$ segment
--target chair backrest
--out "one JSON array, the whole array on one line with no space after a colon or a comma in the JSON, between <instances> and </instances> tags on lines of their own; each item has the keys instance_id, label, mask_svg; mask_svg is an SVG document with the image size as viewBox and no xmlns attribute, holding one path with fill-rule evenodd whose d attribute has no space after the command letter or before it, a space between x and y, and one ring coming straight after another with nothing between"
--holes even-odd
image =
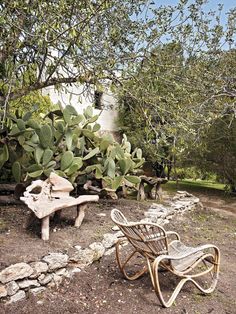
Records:
<instances>
[{"instance_id":1,"label":"chair backrest","mask_svg":"<svg viewBox=\"0 0 236 314\"><path fill-rule=\"evenodd\" d=\"M142 255L147 256L154 259L159 255L164 254L168 254L168 247L167 236L165 230L160 226L156 224L143 222L129 222L123 214L123 213L116 209L113 209L111 213L111 218L113 221L121 230L127 238L129 242L133 245L135 249L141 253Z\"/></svg>"}]
</instances>

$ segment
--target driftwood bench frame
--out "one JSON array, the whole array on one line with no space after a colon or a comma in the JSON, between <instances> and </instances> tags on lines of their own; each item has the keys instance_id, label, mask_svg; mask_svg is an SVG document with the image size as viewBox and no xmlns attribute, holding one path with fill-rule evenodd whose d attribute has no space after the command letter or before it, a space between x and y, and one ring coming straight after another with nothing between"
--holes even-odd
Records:
<instances>
[{"instance_id":1,"label":"driftwood bench frame","mask_svg":"<svg viewBox=\"0 0 236 314\"><path fill-rule=\"evenodd\" d=\"M139 177L141 181L140 182L138 189L137 200L145 200L147 197L152 199L158 200L156 199L162 200L162 189L161 185L167 182L168 180L165 178L152 177L148 177L144 175L143 175ZM154 189L155 193L154 198L153 198L153 194L152 192ZM145 183L147 186L146 193L145 191Z\"/></svg>"},{"instance_id":2,"label":"driftwood bench frame","mask_svg":"<svg viewBox=\"0 0 236 314\"><path fill-rule=\"evenodd\" d=\"M100 198L96 195L84 195L74 198L68 194L74 189L71 183L67 180L59 176L54 173L51 173L49 178L44 181L40 180L33 181L31 185L27 187L23 197L20 198L33 212L41 221L41 236L42 240L49 240L49 225L50 215L57 212L63 209L75 206L77 207L77 215L75 221L75 227L80 227L85 215L85 210L88 202L97 202Z\"/></svg>"}]
</instances>

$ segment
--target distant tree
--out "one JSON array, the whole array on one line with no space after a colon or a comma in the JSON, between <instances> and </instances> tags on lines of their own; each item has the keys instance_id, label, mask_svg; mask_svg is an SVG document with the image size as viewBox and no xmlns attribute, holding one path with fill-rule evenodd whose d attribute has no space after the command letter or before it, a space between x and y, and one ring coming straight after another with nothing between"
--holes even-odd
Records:
<instances>
[{"instance_id":1,"label":"distant tree","mask_svg":"<svg viewBox=\"0 0 236 314\"><path fill-rule=\"evenodd\" d=\"M213 53L209 51L203 51L194 56L189 56L185 53L184 48L180 43L174 42L158 46L152 53L150 57L146 62L142 62L135 75L126 84L120 93L120 114L119 121L121 129L125 131L133 144L141 146L146 157L150 160L165 164L170 169L178 161L186 160L189 151L199 146L210 126L229 113L234 120L236 116L236 79L235 75L236 59L236 49L218 50Z\"/></svg>"},{"instance_id":2,"label":"distant tree","mask_svg":"<svg viewBox=\"0 0 236 314\"><path fill-rule=\"evenodd\" d=\"M236 160L236 120L231 118L233 117L229 111L228 114L226 112L223 118L220 118L214 121L214 124L209 127L205 129L205 133L201 136L201 141L198 145L191 149L185 157L186 163L187 165L194 164L204 171L209 172L215 173L220 180L227 184L231 192L236 192L236 166L235 168Z\"/></svg>"}]
</instances>

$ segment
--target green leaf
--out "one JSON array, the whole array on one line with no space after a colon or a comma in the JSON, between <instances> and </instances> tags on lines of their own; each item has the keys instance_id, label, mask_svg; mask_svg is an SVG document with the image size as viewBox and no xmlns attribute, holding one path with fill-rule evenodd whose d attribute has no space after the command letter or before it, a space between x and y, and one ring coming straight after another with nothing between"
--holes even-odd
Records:
<instances>
[{"instance_id":1,"label":"green leaf","mask_svg":"<svg viewBox=\"0 0 236 314\"><path fill-rule=\"evenodd\" d=\"M2 149L1 148L0 159L0 170L2 167L9 158L9 153L8 148L6 144L5 143Z\"/></svg>"},{"instance_id":2,"label":"green leaf","mask_svg":"<svg viewBox=\"0 0 236 314\"><path fill-rule=\"evenodd\" d=\"M66 151L62 156L61 161L61 167L60 167L62 171L63 171L68 168L69 168L73 161L74 155L73 156L73 152L69 151Z\"/></svg>"},{"instance_id":3,"label":"green leaf","mask_svg":"<svg viewBox=\"0 0 236 314\"><path fill-rule=\"evenodd\" d=\"M72 116L76 116L78 115L77 112L73 106L69 105L68 106L67 105L63 111L63 117L65 121L68 125L72 125L73 123Z\"/></svg>"},{"instance_id":4,"label":"green leaf","mask_svg":"<svg viewBox=\"0 0 236 314\"><path fill-rule=\"evenodd\" d=\"M69 168L65 170L65 173L69 176L75 173L79 168L78 164L72 164Z\"/></svg>"},{"instance_id":5,"label":"green leaf","mask_svg":"<svg viewBox=\"0 0 236 314\"><path fill-rule=\"evenodd\" d=\"M46 124L42 126L40 130L39 135L40 142L43 148L46 148L50 146L51 145L53 134L52 136L52 131L51 127L47 124Z\"/></svg>"},{"instance_id":6,"label":"green leaf","mask_svg":"<svg viewBox=\"0 0 236 314\"><path fill-rule=\"evenodd\" d=\"M108 158L106 164L105 162L105 166L107 170L107 175L112 178L116 177L115 176L115 174L116 166L114 160L112 158Z\"/></svg>"},{"instance_id":7,"label":"green leaf","mask_svg":"<svg viewBox=\"0 0 236 314\"><path fill-rule=\"evenodd\" d=\"M120 145L117 145L116 148L116 156L117 160L122 159L124 159L124 151Z\"/></svg>"},{"instance_id":8,"label":"green leaf","mask_svg":"<svg viewBox=\"0 0 236 314\"><path fill-rule=\"evenodd\" d=\"M43 161L42 163L44 166L47 165L53 156L53 152L52 150L48 148L48 149L45 150L43 154Z\"/></svg>"},{"instance_id":9,"label":"green leaf","mask_svg":"<svg viewBox=\"0 0 236 314\"><path fill-rule=\"evenodd\" d=\"M84 116L83 115L79 115L77 116L72 118L72 121L73 125L79 124L80 123L84 120Z\"/></svg>"},{"instance_id":10,"label":"green leaf","mask_svg":"<svg viewBox=\"0 0 236 314\"><path fill-rule=\"evenodd\" d=\"M127 175L126 177L125 175L125 179L131 183L135 185L139 184L141 181L141 179L139 177L135 176L131 176Z\"/></svg>"},{"instance_id":11,"label":"green leaf","mask_svg":"<svg viewBox=\"0 0 236 314\"><path fill-rule=\"evenodd\" d=\"M94 131L92 132L96 132L99 131L101 127L100 124L96 123L96 125L95 123L92 130Z\"/></svg>"},{"instance_id":12,"label":"green leaf","mask_svg":"<svg viewBox=\"0 0 236 314\"><path fill-rule=\"evenodd\" d=\"M53 170L56 165L56 161L52 160L47 164L46 163L46 168L53 168Z\"/></svg>"},{"instance_id":13,"label":"green leaf","mask_svg":"<svg viewBox=\"0 0 236 314\"><path fill-rule=\"evenodd\" d=\"M132 160L130 159L121 159L118 161L121 171L121 173L124 175L128 172L132 165Z\"/></svg>"},{"instance_id":14,"label":"green leaf","mask_svg":"<svg viewBox=\"0 0 236 314\"><path fill-rule=\"evenodd\" d=\"M68 111L71 115L78 116L78 114L76 110L73 106L69 105L67 105L64 110Z\"/></svg>"},{"instance_id":15,"label":"green leaf","mask_svg":"<svg viewBox=\"0 0 236 314\"><path fill-rule=\"evenodd\" d=\"M21 119L17 119L17 127L18 127L20 131L24 131L25 129L25 122Z\"/></svg>"},{"instance_id":16,"label":"green leaf","mask_svg":"<svg viewBox=\"0 0 236 314\"><path fill-rule=\"evenodd\" d=\"M39 146L38 145L35 149L34 154L35 161L39 164L40 164L41 159L44 153L44 149L43 149Z\"/></svg>"},{"instance_id":17,"label":"green leaf","mask_svg":"<svg viewBox=\"0 0 236 314\"><path fill-rule=\"evenodd\" d=\"M74 157L73 163L74 163L75 165L76 163L79 168L78 169L82 167L83 165L83 159L80 157Z\"/></svg>"},{"instance_id":18,"label":"green leaf","mask_svg":"<svg viewBox=\"0 0 236 314\"><path fill-rule=\"evenodd\" d=\"M9 134L10 136L14 136L20 134L21 132L21 130L15 125L14 125L11 130Z\"/></svg>"},{"instance_id":19,"label":"green leaf","mask_svg":"<svg viewBox=\"0 0 236 314\"><path fill-rule=\"evenodd\" d=\"M73 149L72 148L72 138L73 140L72 135L72 130L70 129L68 129L65 134L65 139L68 151L69 150Z\"/></svg>"},{"instance_id":20,"label":"green leaf","mask_svg":"<svg viewBox=\"0 0 236 314\"><path fill-rule=\"evenodd\" d=\"M53 167L49 167L49 168L43 170L43 172L48 178L50 176L51 172L55 171L54 170Z\"/></svg>"},{"instance_id":21,"label":"green leaf","mask_svg":"<svg viewBox=\"0 0 236 314\"><path fill-rule=\"evenodd\" d=\"M20 145L21 145L22 147L25 142L25 137L23 135L19 135L18 138L17 138Z\"/></svg>"},{"instance_id":22,"label":"green leaf","mask_svg":"<svg viewBox=\"0 0 236 314\"><path fill-rule=\"evenodd\" d=\"M95 178L97 179L101 179L103 176L102 172L102 168L100 164L99 166L96 167L95 174Z\"/></svg>"},{"instance_id":23,"label":"green leaf","mask_svg":"<svg viewBox=\"0 0 236 314\"><path fill-rule=\"evenodd\" d=\"M32 143L38 144L39 142L39 138L37 134L36 133L34 134L33 135L30 140Z\"/></svg>"},{"instance_id":24,"label":"green leaf","mask_svg":"<svg viewBox=\"0 0 236 314\"><path fill-rule=\"evenodd\" d=\"M110 145L110 141L109 141L105 139L103 139L100 144L100 149L101 151L105 151L109 146Z\"/></svg>"},{"instance_id":25,"label":"green leaf","mask_svg":"<svg viewBox=\"0 0 236 314\"><path fill-rule=\"evenodd\" d=\"M34 148L32 146L25 144L22 146L26 152L34 152Z\"/></svg>"},{"instance_id":26,"label":"green leaf","mask_svg":"<svg viewBox=\"0 0 236 314\"><path fill-rule=\"evenodd\" d=\"M97 147L95 148L88 153L83 159L83 160L87 160L91 158L100 152L99 147Z\"/></svg>"},{"instance_id":27,"label":"green leaf","mask_svg":"<svg viewBox=\"0 0 236 314\"><path fill-rule=\"evenodd\" d=\"M32 128L33 129L37 130L40 129L40 126L35 120L31 119L30 120L26 122L26 125Z\"/></svg>"},{"instance_id":28,"label":"green leaf","mask_svg":"<svg viewBox=\"0 0 236 314\"><path fill-rule=\"evenodd\" d=\"M35 172L41 170L43 170L43 167L42 166L37 164L34 164L32 165L27 168L27 172L32 172L30 173Z\"/></svg>"},{"instance_id":29,"label":"green leaf","mask_svg":"<svg viewBox=\"0 0 236 314\"><path fill-rule=\"evenodd\" d=\"M31 173L28 173L29 176L33 178L36 178L41 176L43 172L43 170L39 170Z\"/></svg>"},{"instance_id":30,"label":"green leaf","mask_svg":"<svg viewBox=\"0 0 236 314\"><path fill-rule=\"evenodd\" d=\"M97 122L97 120L99 117L99 115L96 115L92 117L88 120L87 124L88 123L94 123L96 120Z\"/></svg>"},{"instance_id":31,"label":"green leaf","mask_svg":"<svg viewBox=\"0 0 236 314\"><path fill-rule=\"evenodd\" d=\"M123 176L119 176L115 177L112 183L112 189L117 190L119 186L120 187L121 186L124 178Z\"/></svg>"},{"instance_id":32,"label":"green leaf","mask_svg":"<svg viewBox=\"0 0 236 314\"><path fill-rule=\"evenodd\" d=\"M65 178L66 176L64 172L60 170L56 170L55 173L60 176Z\"/></svg>"},{"instance_id":33,"label":"green leaf","mask_svg":"<svg viewBox=\"0 0 236 314\"><path fill-rule=\"evenodd\" d=\"M12 166L12 173L14 178L17 183L19 183L21 179L21 166L19 162L17 161L15 161Z\"/></svg>"},{"instance_id":34,"label":"green leaf","mask_svg":"<svg viewBox=\"0 0 236 314\"><path fill-rule=\"evenodd\" d=\"M58 131L62 134L64 134L65 125L64 124L62 121L58 121L60 122L57 122L56 127Z\"/></svg>"},{"instance_id":35,"label":"green leaf","mask_svg":"<svg viewBox=\"0 0 236 314\"><path fill-rule=\"evenodd\" d=\"M25 113L22 119L24 120L22 121L26 121L25 122L29 120L31 118L32 114L31 112L26 112L28 113Z\"/></svg>"},{"instance_id":36,"label":"green leaf","mask_svg":"<svg viewBox=\"0 0 236 314\"><path fill-rule=\"evenodd\" d=\"M88 106L84 111L84 116L87 118L91 118L93 115L93 110L92 106Z\"/></svg>"},{"instance_id":37,"label":"green leaf","mask_svg":"<svg viewBox=\"0 0 236 314\"><path fill-rule=\"evenodd\" d=\"M141 159L142 157L142 150L139 148L138 147L136 154L137 158Z\"/></svg>"},{"instance_id":38,"label":"green leaf","mask_svg":"<svg viewBox=\"0 0 236 314\"><path fill-rule=\"evenodd\" d=\"M87 129L83 129L82 131L84 136L90 139L93 139L94 137L94 133L91 131Z\"/></svg>"}]
</instances>

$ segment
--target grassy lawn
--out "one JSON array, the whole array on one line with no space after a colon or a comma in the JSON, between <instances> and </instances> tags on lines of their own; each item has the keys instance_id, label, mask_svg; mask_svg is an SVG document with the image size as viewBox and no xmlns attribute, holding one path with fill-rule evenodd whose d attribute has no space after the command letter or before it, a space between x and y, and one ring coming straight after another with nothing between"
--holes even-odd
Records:
<instances>
[{"instance_id":1,"label":"grassy lawn","mask_svg":"<svg viewBox=\"0 0 236 314\"><path fill-rule=\"evenodd\" d=\"M224 189L225 185L211 181L200 180L194 181L196 180L187 179L189 180L182 180L178 182L178 184L174 181L170 181L164 185L163 184L163 189L171 193L171 192L175 193L178 190L185 190L191 193L197 192L199 193L214 194L220 196L226 196L225 191Z\"/></svg>"}]
</instances>

